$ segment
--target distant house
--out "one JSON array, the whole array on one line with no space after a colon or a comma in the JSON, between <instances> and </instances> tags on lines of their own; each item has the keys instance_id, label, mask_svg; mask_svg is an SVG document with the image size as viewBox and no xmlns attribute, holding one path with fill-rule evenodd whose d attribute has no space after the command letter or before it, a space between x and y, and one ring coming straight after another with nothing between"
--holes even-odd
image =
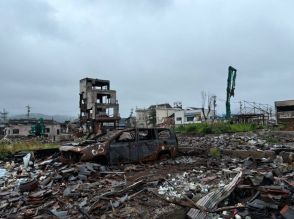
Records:
<instances>
[{"instance_id":1,"label":"distant house","mask_svg":"<svg viewBox=\"0 0 294 219\"><path fill-rule=\"evenodd\" d=\"M167 103L163 103L165 104L152 105L146 109L138 108L136 110L136 123L137 127L151 127L154 125L150 123L150 118L152 113L154 113L155 118L155 124L156 126L160 126L163 124L167 123L167 118L173 117L175 113L176 112L182 109L179 108L171 107L171 105Z\"/></svg>"},{"instance_id":2,"label":"distant house","mask_svg":"<svg viewBox=\"0 0 294 219\"><path fill-rule=\"evenodd\" d=\"M190 107L189 108L180 110L176 112L175 113L175 125L179 125L196 123L200 123L203 121L205 121L205 118L203 113L202 108ZM215 114L213 110L210 111L208 115L208 109L204 109L205 116L206 114L207 116L207 121L209 121L213 120Z\"/></svg>"},{"instance_id":3,"label":"distant house","mask_svg":"<svg viewBox=\"0 0 294 219\"><path fill-rule=\"evenodd\" d=\"M30 132L32 128L32 126L37 124L39 120L31 118L33 119L13 119L9 120L8 124L6 128L6 134L8 134L10 136L28 136L31 134ZM61 134L61 124L53 120L44 120L45 130L45 134L47 137L51 137L53 138Z\"/></svg>"}]
</instances>

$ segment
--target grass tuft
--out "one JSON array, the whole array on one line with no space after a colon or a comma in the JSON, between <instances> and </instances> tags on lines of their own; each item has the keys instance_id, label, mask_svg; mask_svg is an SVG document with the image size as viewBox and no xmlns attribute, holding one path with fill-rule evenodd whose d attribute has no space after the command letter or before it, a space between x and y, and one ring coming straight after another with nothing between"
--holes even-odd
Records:
<instances>
[{"instance_id":1,"label":"grass tuft","mask_svg":"<svg viewBox=\"0 0 294 219\"><path fill-rule=\"evenodd\" d=\"M1 154L10 153L14 153L22 151L33 151L43 149L51 149L58 148L60 145L52 143L42 143L38 141L34 140L30 141L25 141L8 144L9 143L1 143L0 146L0 152Z\"/></svg>"},{"instance_id":2,"label":"grass tuft","mask_svg":"<svg viewBox=\"0 0 294 219\"><path fill-rule=\"evenodd\" d=\"M181 125L176 127L176 132L183 134L218 134L227 133L248 132L255 131L259 128L263 128L262 127L258 127L254 124L240 124L220 123L211 124L205 123L199 123L195 124Z\"/></svg>"}]
</instances>

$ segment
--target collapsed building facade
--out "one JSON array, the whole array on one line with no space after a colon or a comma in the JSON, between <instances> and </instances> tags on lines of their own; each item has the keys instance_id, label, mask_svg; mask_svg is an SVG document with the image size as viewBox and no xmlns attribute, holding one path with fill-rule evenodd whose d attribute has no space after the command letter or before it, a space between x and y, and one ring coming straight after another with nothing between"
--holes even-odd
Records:
<instances>
[{"instance_id":1,"label":"collapsed building facade","mask_svg":"<svg viewBox=\"0 0 294 219\"><path fill-rule=\"evenodd\" d=\"M169 104L167 103L163 103L165 104L152 105L146 109L144 108L137 108L136 111L136 123L137 127L144 128L159 126L167 122L168 119L171 119L173 124L174 124L174 113L182 109L173 107Z\"/></svg>"},{"instance_id":2,"label":"collapsed building facade","mask_svg":"<svg viewBox=\"0 0 294 219\"><path fill-rule=\"evenodd\" d=\"M110 80L105 80L88 78L80 79L80 122L83 129L91 133L96 133L103 132L106 130L110 130L115 129L118 125L120 119L119 112L119 106L118 102L116 98L116 91L110 89Z\"/></svg>"}]
</instances>

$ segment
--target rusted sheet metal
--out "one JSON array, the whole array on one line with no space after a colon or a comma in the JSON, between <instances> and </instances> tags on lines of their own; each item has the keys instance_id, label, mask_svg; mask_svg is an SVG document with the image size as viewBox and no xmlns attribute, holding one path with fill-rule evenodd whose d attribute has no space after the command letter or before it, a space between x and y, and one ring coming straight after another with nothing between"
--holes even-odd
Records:
<instances>
[{"instance_id":1,"label":"rusted sheet metal","mask_svg":"<svg viewBox=\"0 0 294 219\"><path fill-rule=\"evenodd\" d=\"M267 198L279 200L283 197L289 197L291 194L291 192L283 187L281 186L261 186L260 185L259 190L261 193L261 197L265 197Z\"/></svg>"},{"instance_id":2,"label":"rusted sheet metal","mask_svg":"<svg viewBox=\"0 0 294 219\"><path fill-rule=\"evenodd\" d=\"M22 193L23 192L28 192L33 191L37 189L39 185L38 181L35 179L25 182L21 183L20 182L19 189Z\"/></svg>"},{"instance_id":3,"label":"rusted sheet metal","mask_svg":"<svg viewBox=\"0 0 294 219\"><path fill-rule=\"evenodd\" d=\"M244 173L240 172L234 178L230 183L222 188L220 188L217 190L210 193L199 200L196 204L201 207L208 210L208 211L212 211L216 208L218 204L226 198L232 193L236 186L240 181ZM192 219L204 219L209 218L208 213L209 212L204 212L197 209L190 209L190 210L187 214L188 217Z\"/></svg>"},{"instance_id":4,"label":"rusted sheet metal","mask_svg":"<svg viewBox=\"0 0 294 219\"><path fill-rule=\"evenodd\" d=\"M79 161L90 161L96 159L107 160L111 164L129 163L133 162L150 161L155 160L163 153L170 154L173 158L177 152L177 139L174 133L170 129L162 128L156 129L128 129L110 132L109 134L102 136L97 139L97 142L86 146L64 146L60 147L61 155L61 160L65 162L66 160Z\"/></svg>"},{"instance_id":5,"label":"rusted sheet metal","mask_svg":"<svg viewBox=\"0 0 294 219\"><path fill-rule=\"evenodd\" d=\"M281 211L280 210L281 216L282 214L285 219L289 219L294 218L294 208L293 206L289 206L287 204Z\"/></svg>"}]
</instances>

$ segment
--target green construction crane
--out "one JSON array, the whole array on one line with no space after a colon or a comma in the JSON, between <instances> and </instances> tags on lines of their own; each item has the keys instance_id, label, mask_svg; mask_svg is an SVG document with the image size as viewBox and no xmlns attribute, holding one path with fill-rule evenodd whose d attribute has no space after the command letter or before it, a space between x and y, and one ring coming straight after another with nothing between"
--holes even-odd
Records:
<instances>
[{"instance_id":1,"label":"green construction crane","mask_svg":"<svg viewBox=\"0 0 294 219\"><path fill-rule=\"evenodd\" d=\"M235 84L237 72L237 70L231 66L229 66L228 71L227 87L227 91L226 108L226 119L230 119L231 117L231 110L230 99L235 93Z\"/></svg>"}]
</instances>

